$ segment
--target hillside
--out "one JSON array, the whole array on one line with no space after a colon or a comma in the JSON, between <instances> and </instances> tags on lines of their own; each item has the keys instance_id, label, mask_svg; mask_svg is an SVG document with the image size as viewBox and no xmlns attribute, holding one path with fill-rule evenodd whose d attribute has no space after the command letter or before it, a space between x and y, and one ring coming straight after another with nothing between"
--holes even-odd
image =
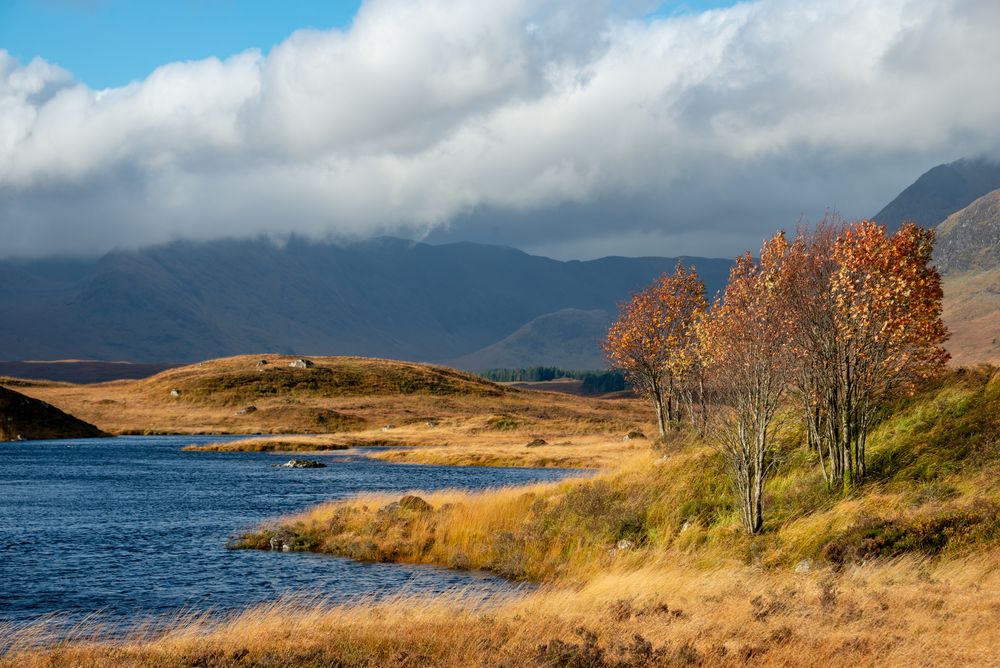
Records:
<instances>
[{"instance_id":1,"label":"hillside","mask_svg":"<svg viewBox=\"0 0 1000 668\"><path fill-rule=\"evenodd\" d=\"M171 369L134 383L131 387L132 394L159 398L169 396L181 403L220 406L241 406L257 400L276 397L288 400L341 397L372 397L415 394L430 395L499 396L505 392L502 387L476 376L445 367L371 358L333 357L295 357L269 354L223 358ZM295 368L301 359L307 368Z\"/></svg>"},{"instance_id":2,"label":"hillside","mask_svg":"<svg viewBox=\"0 0 1000 668\"><path fill-rule=\"evenodd\" d=\"M1000 267L1000 188L977 199L964 208L952 214L937 227L937 237L934 257L937 265L943 274L955 274L967 271L988 271Z\"/></svg>"},{"instance_id":3,"label":"hillside","mask_svg":"<svg viewBox=\"0 0 1000 668\"><path fill-rule=\"evenodd\" d=\"M926 227L935 227L953 213L965 207L978 198L1000 187L1000 163L983 158L967 158L936 166L922 175L872 218L892 230L897 229L903 221L912 220Z\"/></svg>"},{"instance_id":4,"label":"hillside","mask_svg":"<svg viewBox=\"0 0 1000 668\"><path fill-rule=\"evenodd\" d=\"M606 334L612 319L610 312L599 310L564 309L534 319L500 341L475 352L451 361L452 366L473 371L498 368L520 368L534 366L555 366L568 369L584 370L605 368L606 364L600 345Z\"/></svg>"},{"instance_id":5,"label":"hillside","mask_svg":"<svg viewBox=\"0 0 1000 668\"><path fill-rule=\"evenodd\" d=\"M269 354L222 358L171 369L145 379L83 385L11 379L20 392L62 408L112 433L338 434L346 442L378 443L406 438L411 442L472 442L479 432L508 431L513 443L523 447L521 429L547 420L580 434L592 428L619 436L647 409L644 403L618 402L608 406L594 400L547 393L523 392L493 383L474 375L445 367L373 358L339 357L298 357ZM303 368L288 366L301 358L309 363Z\"/></svg>"},{"instance_id":6,"label":"hillside","mask_svg":"<svg viewBox=\"0 0 1000 668\"><path fill-rule=\"evenodd\" d=\"M944 319L953 335L946 345L956 364L971 364L981 362L1000 363L1000 188L976 200L968 206L950 216L937 227L937 243L935 251L935 261L943 273L944 301Z\"/></svg>"},{"instance_id":7,"label":"hillside","mask_svg":"<svg viewBox=\"0 0 1000 668\"><path fill-rule=\"evenodd\" d=\"M72 416L42 401L23 395L0 385L0 441L98 437L106 435L96 427Z\"/></svg>"},{"instance_id":8,"label":"hillside","mask_svg":"<svg viewBox=\"0 0 1000 668\"><path fill-rule=\"evenodd\" d=\"M552 260L504 247L462 243L437 246L388 238L350 244L314 243L292 238L280 245L265 240L247 241L181 242L133 251L114 252L95 260L0 261L0 312L5 313L5 326L0 329L0 348L7 359L108 359L144 362L181 362L264 351L288 354L353 355L422 361L451 360L495 344L536 318L565 309L614 311L619 301L677 263L675 258L606 258L585 262ZM730 261L693 258L711 292L722 287Z\"/></svg>"},{"instance_id":9,"label":"hillside","mask_svg":"<svg viewBox=\"0 0 1000 668\"><path fill-rule=\"evenodd\" d=\"M711 444L690 434L678 433L664 447L594 478L533 487L531 494L442 494L450 505L439 512L388 522L376 499L332 503L240 539L248 547L267 545L276 532L297 549L322 551L365 559L410 561L447 564L456 550L462 550L467 567L491 569L509 577L548 581L578 581L615 562L607 548L625 540L638 547L633 563L679 558L706 562L735 561L771 568L790 568L803 559L835 566L909 554L958 557L980 549L1000 547L1000 481L995 474L1000 459L1000 374L996 367L955 371L888 407L869 437L869 480L850 496L826 490L813 453L804 448L802 436L794 428L785 432L779 454L779 468L765 488L765 525L761 536L748 536L740 527L723 465ZM365 543L360 536L379 535L378 539ZM506 537L512 534L520 538L515 545ZM427 499L437 507L435 494Z\"/></svg>"}]
</instances>

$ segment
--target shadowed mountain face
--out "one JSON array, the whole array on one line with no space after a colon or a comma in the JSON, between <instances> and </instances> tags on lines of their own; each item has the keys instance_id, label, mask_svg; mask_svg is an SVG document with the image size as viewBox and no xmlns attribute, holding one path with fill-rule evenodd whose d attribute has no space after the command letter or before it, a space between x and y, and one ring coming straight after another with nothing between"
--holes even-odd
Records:
<instances>
[{"instance_id":1,"label":"shadowed mountain face","mask_svg":"<svg viewBox=\"0 0 1000 668\"><path fill-rule=\"evenodd\" d=\"M586 370L604 368L606 364L600 345L605 336L613 318L611 312L599 310L564 309L557 312L543 315L526 324L504 339L478 351L449 362L454 367L476 371L497 368L514 368L534 366L554 366L566 369Z\"/></svg>"},{"instance_id":2,"label":"shadowed mountain face","mask_svg":"<svg viewBox=\"0 0 1000 668\"><path fill-rule=\"evenodd\" d=\"M92 438L106 435L96 427L72 416L44 402L0 386L0 441L69 438Z\"/></svg>"},{"instance_id":3,"label":"shadowed mountain face","mask_svg":"<svg viewBox=\"0 0 1000 668\"><path fill-rule=\"evenodd\" d=\"M886 226L890 231L894 231L905 221L914 221L925 227L935 227L950 215L967 206L974 200L1000 187L1000 163L984 159L971 159L967 158L932 168L921 176L874 216L874 220Z\"/></svg>"},{"instance_id":4,"label":"shadowed mountain face","mask_svg":"<svg viewBox=\"0 0 1000 668\"><path fill-rule=\"evenodd\" d=\"M562 262L503 247L472 244L430 245L388 238L350 245L316 244L294 239L281 246L265 241L182 242L131 252L114 252L94 261L0 261L0 310L5 317L0 333L0 356L9 359L101 359L179 362L253 352L374 356L423 361L453 360L499 342L538 317L565 309L615 311L616 304L663 272L674 270L676 258L607 258L584 262ZM731 262L727 260L692 258L712 294L723 286Z\"/></svg>"}]
</instances>

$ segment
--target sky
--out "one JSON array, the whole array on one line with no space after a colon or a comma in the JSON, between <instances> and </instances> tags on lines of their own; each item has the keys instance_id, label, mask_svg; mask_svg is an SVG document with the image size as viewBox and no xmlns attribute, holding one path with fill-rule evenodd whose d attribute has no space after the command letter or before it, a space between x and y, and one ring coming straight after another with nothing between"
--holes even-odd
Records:
<instances>
[{"instance_id":1,"label":"sky","mask_svg":"<svg viewBox=\"0 0 1000 668\"><path fill-rule=\"evenodd\" d=\"M182 239L300 235L317 239L351 239L386 234L436 242L473 241L504 244L564 259L620 255L736 255L775 231L834 210L849 218L871 216L926 169L965 156L1000 156L1000 93L994 64L1000 62L1000 3L992 0L769 0L654 3L638 0L385 0L289 3L192 0L159 3L118 0L0 0L0 257L90 255Z\"/></svg>"}]
</instances>

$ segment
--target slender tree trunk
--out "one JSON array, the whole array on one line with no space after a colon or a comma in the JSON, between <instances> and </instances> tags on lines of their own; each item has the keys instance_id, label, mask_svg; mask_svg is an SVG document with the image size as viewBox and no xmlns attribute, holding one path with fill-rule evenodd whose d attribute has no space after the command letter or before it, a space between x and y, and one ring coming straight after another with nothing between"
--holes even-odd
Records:
<instances>
[{"instance_id":1,"label":"slender tree trunk","mask_svg":"<svg viewBox=\"0 0 1000 668\"><path fill-rule=\"evenodd\" d=\"M699 401L701 417L700 424L700 434L704 435L707 430L708 416L706 402L704 376L704 371L699 369L698 378L698 383Z\"/></svg>"},{"instance_id":2,"label":"slender tree trunk","mask_svg":"<svg viewBox=\"0 0 1000 668\"><path fill-rule=\"evenodd\" d=\"M656 414L658 430L661 437L666 435L666 419L663 394L658 384L655 384L650 394L651 398Z\"/></svg>"}]
</instances>

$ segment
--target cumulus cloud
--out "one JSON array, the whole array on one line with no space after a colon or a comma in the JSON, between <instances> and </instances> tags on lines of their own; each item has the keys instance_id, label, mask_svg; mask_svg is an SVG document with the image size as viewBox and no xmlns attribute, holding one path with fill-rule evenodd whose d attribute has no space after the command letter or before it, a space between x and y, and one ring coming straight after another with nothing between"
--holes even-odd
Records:
<instances>
[{"instance_id":1,"label":"cumulus cloud","mask_svg":"<svg viewBox=\"0 0 1000 668\"><path fill-rule=\"evenodd\" d=\"M108 90L90 90L58 66L39 59L23 65L0 50L0 256L90 253L181 238L299 234L319 238L387 234L506 243L565 257L610 254L734 254L779 227L834 206L846 215L870 215L921 172L939 162L1000 149L1000 94L994 64L1000 61L1000 5L992 0L761 0L703 13L649 19L611 2L411 0L374 0L365 3L348 31L298 31L264 55L254 49L229 58L166 64L141 81Z\"/></svg>"}]
</instances>

